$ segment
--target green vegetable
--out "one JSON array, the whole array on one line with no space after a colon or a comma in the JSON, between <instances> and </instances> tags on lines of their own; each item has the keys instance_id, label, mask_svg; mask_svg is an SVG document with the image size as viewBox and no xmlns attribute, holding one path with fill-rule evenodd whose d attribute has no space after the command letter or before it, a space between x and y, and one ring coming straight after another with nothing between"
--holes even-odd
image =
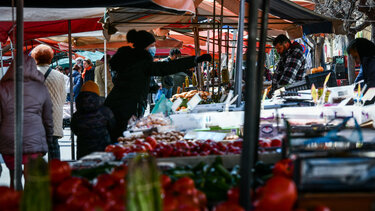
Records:
<instances>
[{"instance_id":1,"label":"green vegetable","mask_svg":"<svg viewBox=\"0 0 375 211\"><path fill-rule=\"evenodd\" d=\"M154 158L148 155L139 155L130 161L129 168L129 172L127 176L127 211L162 211L161 191L161 187L159 177L159 173L157 169L156 162Z\"/></svg>"},{"instance_id":2,"label":"green vegetable","mask_svg":"<svg viewBox=\"0 0 375 211\"><path fill-rule=\"evenodd\" d=\"M24 211L52 211L52 201L51 196L50 181L48 171L48 165L42 157L37 158L32 160L28 164L25 172L27 172L24 192L21 201L21 210Z\"/></svg>"}]
</instances>

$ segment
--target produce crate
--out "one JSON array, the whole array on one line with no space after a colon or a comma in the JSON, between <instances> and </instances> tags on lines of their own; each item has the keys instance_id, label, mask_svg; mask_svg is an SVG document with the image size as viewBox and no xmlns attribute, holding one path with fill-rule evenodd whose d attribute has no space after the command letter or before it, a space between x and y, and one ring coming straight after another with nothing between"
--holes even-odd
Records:
<instances>
[{"instance_id":1,"label":"produce crate","mask_svg":"<svg viewBox=\"0 0 375 211\"><path fill-rule=\"evenodd\" d=\"M311 74L306 76L306 81L310 88L311 87L313 83L314 84L316 88L322 88L324 84L325 79L328 74L331 73L330 77L327 84L328 87L336 87L337 85L336 76L334 72L332 71L324 71L319 73Z\"/></svg>"},{"instance_id":2,"label":"produce crate","mask_svg":"<svg viewBox=\"0 0 375 211\"><path fill-rule=\"evenodd\" d=\"M303 90L309 90L311 86L308 84L306 80L301 80L303 81L299 81L290 85L286 87L285 88L286 91L290 91L295 92Z\"/></svg>"},{"instance_id":3,"label":"produce crate","mask_svg":"<svg viewBox=\"0 0 375 211\"><path fill-rule=\"evenodd\" d=\"M175 163L176 166L184 166L189 165L194 166L201 162L203 162L211 164L219 155L209 155L208 156L204 156L182 157L159 158L157 160L158 163L163 162L168 162ZM221 155L220 157L222 158L224 167L228 168L232 168L236 165L240 165L240 155ZM281 160L281 153L271 152L267 153L265 153L259 154L259 160L263 161L266 164L276 163L277 161Z\"/></svg>"}]
</instances>

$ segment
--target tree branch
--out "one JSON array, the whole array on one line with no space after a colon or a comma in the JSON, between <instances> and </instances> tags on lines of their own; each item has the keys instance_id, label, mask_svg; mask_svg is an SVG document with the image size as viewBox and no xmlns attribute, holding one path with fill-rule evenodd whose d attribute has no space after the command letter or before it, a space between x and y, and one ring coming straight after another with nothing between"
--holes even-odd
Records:
<instances>
[{"instance_id":1,"label":"tree branch","mask_svg":"<svg viewBox=\"0 0 375 211\"><path fill-rule=\"evenodd\" d=\"M368 22L364 22L360 25L349 29L350 33L356 34L358 32L363 30L371 24Z\"/></svg>"}]
</instances>

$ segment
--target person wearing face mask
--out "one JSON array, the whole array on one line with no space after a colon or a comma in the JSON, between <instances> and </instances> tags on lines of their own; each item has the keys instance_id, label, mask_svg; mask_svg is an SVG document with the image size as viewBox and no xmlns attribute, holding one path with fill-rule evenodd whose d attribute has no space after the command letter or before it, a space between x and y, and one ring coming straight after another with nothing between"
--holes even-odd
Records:
<instances>
[{"instance_id":1,"label":"person wearing face mask","mask_svg":"<svg viewBox=\"0 0 375 211\"><path fill-rule=\"evenodd\" d=\"M306 64L302 47L299 43L296 42L292 43L285 35L281 34L274 39L273 44L276 49L278 54L280 55L280 59L272 78L272 86L271 90L269 94L270 96L276 90L285 86L302 80L306 70L305 64Z\"/></svg>"},{"instance_id":2,"label":"person wearing face mask","mask_svg":"<svg viewBox=\"0 0 375 211\"><path fill-rule=\"evenodd\" d=\"M153 57L156 51L155 44L155 39L152 34L144 30L138 31L134 30L130 30L126 36L128 42L133 44L133 47L126 46L118 49L118 50L109 62L111 69L116 70L117 76L114 82L114 86L112 90L105 101L105 105L111 109L115 116L116 121L115 132L116 137L122 136L123 131L127 129L128 120L134 115L138 117L142 117L150 87L150 82L151 76L162 76L169 75L186 70L196 66L198 63L211 60L211 57L208 53L197 57L192 56L168 62L154 62Z\"/></svg>"},{"instance_id":3,"label":"person wearing face mask","mask_svg":"<svg viewBox=\"0 0 375 211\"><path fill-rule=\"evenodd\" d=\"M375 44L372 42L364 38L358 38L356 39L351 41L348 46L347 49L348 54L355 60L356 64L360 64L361 65L361 69L358 75L355 80L356 83L361 81L362 79L367 86L368 87L375 87Z\"/></svg>"}]
</instances>

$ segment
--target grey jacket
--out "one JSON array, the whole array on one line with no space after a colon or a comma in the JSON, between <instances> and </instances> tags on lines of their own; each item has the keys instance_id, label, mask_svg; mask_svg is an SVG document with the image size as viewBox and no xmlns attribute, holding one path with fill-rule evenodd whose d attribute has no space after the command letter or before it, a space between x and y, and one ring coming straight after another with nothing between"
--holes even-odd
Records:
<instances>
[{"instance_id":1,"label":"grey jacket","mask_svg":"<svg viewBox=\"0 0 375 211\"><path fill-rule=\"evenodd\" d=\"M23 154L32 153L46 153L48 149L47 141L52 142L53 129L52 108L51 100L47 89L43 83L44 81L44 75L38 71L34 60L29 56L25 56L24 71L24 113L23 136ZM11 65L5 76L4 76L0 82L0 153L8 155L14 155L14 105L15 101L14 90L14 81L15 83L13 65Z\"/></svg>"}]
</instances>

